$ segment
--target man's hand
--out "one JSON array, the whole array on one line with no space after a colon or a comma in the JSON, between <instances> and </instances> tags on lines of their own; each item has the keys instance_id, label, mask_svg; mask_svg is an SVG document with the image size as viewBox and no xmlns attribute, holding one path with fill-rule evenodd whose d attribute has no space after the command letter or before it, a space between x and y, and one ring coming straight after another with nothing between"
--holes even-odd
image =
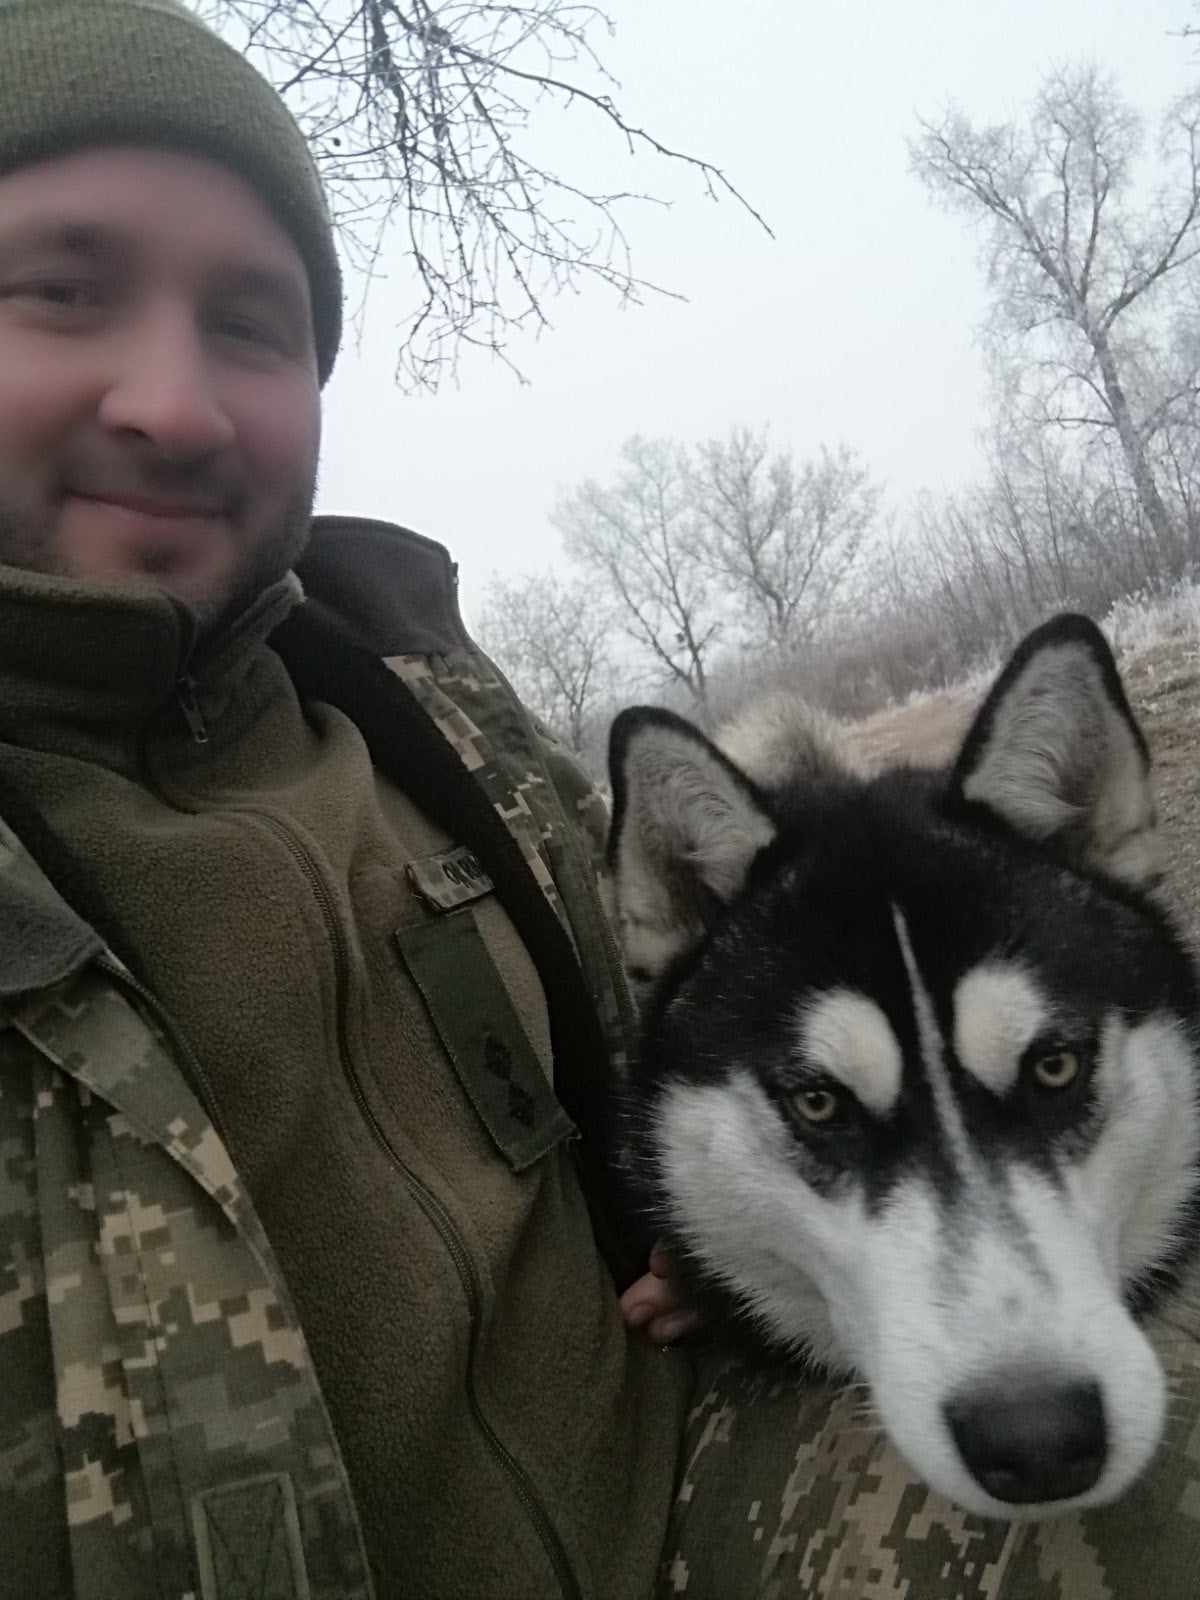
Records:
<instances>
[{"instance_id":1,"label":"man's hand","mask_svg":"<svg viewBox=\"0 0 1200 1600\"><path fill-rule=\"evenodd\" d=\"M655 1246L650 1253L649 1271L627 1289L618 1302L628 1328L644 1330L649 1339L660 1345L672 1343L696 1329L703 1320L699 1311L686 1305L682 1288L672 1276L670 1257L660 1246Z\"/></svg>"}]
</instances>

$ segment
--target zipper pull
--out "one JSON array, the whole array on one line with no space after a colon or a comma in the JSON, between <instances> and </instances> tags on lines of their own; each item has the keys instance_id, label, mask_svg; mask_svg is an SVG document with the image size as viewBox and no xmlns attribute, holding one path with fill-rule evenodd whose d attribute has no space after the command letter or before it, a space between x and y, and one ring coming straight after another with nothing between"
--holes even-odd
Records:
<instances>
[{"instance_id":1,"label":"zipper pull","mask_svg":"<svg viewBox=\"0 0 1200 1600\"><path fill-rule=\"evenodd\" d=\"M206 745L209 741L209 734L206 722L198 702L194 677L184 674L177 680L176 695L181 711L195 744Z\"/></svg>"}]
</instances>

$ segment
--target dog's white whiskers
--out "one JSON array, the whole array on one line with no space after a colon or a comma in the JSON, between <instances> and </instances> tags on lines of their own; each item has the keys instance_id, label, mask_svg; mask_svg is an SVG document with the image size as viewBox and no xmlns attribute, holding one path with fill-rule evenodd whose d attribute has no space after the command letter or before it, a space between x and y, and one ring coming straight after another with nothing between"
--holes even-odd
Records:
<instances>
[{"instance_id":1,"label":"dog's white whiskers","mask_svg":"<svg viewBox=\"0 0 1200 1600\"><path fill-rule=\"evenodd\" d=\"M839 1385L834 1389L832 1399L839 1400L857 1394L870 1395L870 1385L864 1380L852 1380Z\"/></svg>"}]
</instances>

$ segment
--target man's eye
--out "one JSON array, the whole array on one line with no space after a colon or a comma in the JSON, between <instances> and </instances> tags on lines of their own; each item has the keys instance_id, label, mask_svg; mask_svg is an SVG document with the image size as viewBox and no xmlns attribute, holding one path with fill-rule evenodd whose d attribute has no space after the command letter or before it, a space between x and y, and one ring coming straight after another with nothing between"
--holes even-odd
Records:
<instances>
[{"instance_id":1,"label":"man's eye","mask_svg":"<svg viewBox=\"0 0 1200 1600\"><path fill-rule=\"evenodd\" d=\"M218 317L217 322L221 334L235 342L271 350L282 351L288 347L289 341L285 333L277 326L266 319L230 313Z\"/></svg>"},{"instance_id":2,"label":"man's eye","mask_svg":"<svg viewBox=\"0 0 1200 1600\"><path fill-rule=\"evenodd\" d=\"M94 281L82 280L47 278L6 286L1 292L4 298L29 301L40 305L68 311L93 309L101 300L101 289Z\"/></svg>"},{"instance_id":3,"label":"man's eye","mask_svg":"<svg viewBox=\"0 0 1200 1600\"><path fill-rule=\"evenodd\" d=\"M233 337L250 341L263 342L269 340L270 335L262 326L247 319L232 317L226 317L222 322L223 331Z\"/></svg>"}]
</instances>

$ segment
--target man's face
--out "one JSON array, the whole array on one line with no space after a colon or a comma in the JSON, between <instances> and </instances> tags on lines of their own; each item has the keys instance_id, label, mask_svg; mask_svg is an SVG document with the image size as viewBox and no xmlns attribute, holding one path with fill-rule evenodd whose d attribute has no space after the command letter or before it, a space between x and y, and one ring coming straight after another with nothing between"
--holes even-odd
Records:
<instances>
[{"instance_id":1,"label":"man's face","mask_svg":"<svg viewBox=\"0 0 1200 1600\"><path fill-rule=\"evenodd\" d=\"M193 607L210 628L287 569L303 546L313 503L320 428L319 393L308 282L299 252L247 184L228 169L205 159L159 150L100 148L37 163L0 178L0 562L51 574L119 582L152 582Z\"/></svg>"}]
</instances>

